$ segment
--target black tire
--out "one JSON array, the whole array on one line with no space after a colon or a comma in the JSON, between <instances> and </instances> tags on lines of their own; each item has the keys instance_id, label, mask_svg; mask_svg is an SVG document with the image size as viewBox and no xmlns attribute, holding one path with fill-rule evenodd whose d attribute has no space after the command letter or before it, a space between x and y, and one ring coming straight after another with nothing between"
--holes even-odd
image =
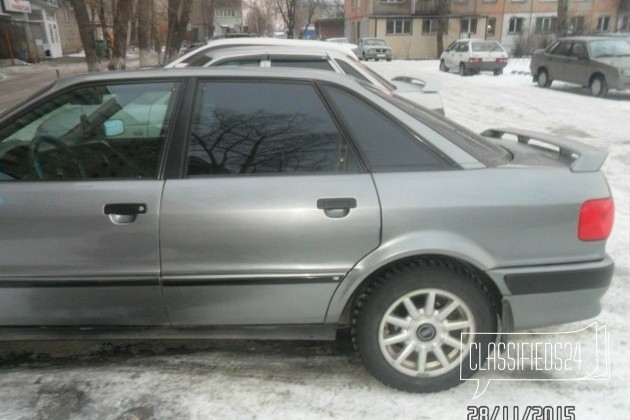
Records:
<instances>
[{"instance_id":1,"label":"black tire","mask_svg":"<svg viewBox=\"0 0 630 420\"><path fill-rule=\"evenodd\" d=\"M377 62L379 61L379 58L377 58L373 59Z\"/></svg>"},{"instance_id":2,"label":"black tire","mask_svg":"<svg viewBox=\"0 0 630 420\"><path fill-rule=\"evenodd\" d=\"M390 58L386 58L386 61L389 62L393 59Z\"/></svg>"},{"instance_id":3,"label":"black tire","mask_svg":"<svg viewBox=\"0 0 630 420\"><path fill-rule=\"evenodd\" d=\"M381 275L357 298L352 323L352 333L355 346L368 371L381 382L396 389L408 392L436 392L456 386L461 382L459 360L461 350L440 341L447 335L451 339L460 340L451 334L464 331L450 329L465 313L465 319L471 318L469 332L474 330L464 351L470 348L470 343L476 342L478 351L464 354L461 370L462 380L471 377L480 366L471 369L469 359L483 363L487 357L488 344L495 341L497 326L496 312L488 295L476 280L475 274L459 265L439 260L416 260L392 268ZM406 311L407 306L399 302L406 296L412 296L414 308L421 301L424 291L427 297L423 303L425 310L432 290L434 294L434 304L431 318L419 310L413 318L410 312L393 312L399 310ZM392 362L393 358L402 357L404 352L403 369L413 370L414 357L417 369L422 365L424 373L404 372ZM394 313L411 326L397 327L385 321L385 317ZM387 344L383 342L403 332L409 339L403 343ZM445 320L432 323L431 319L439 317L441 309L449 314ZM432 330L433 334L428 341L421 335ZM440 362L436 350L439 346L442 357L447 363ZM403 349L397 354L392 354L399 344ZM446 310L459 302L456 309ZM424 364L420 363L422 353L424 353Z\"/></svg>"},{"instance_id":4,"label":"black tire","mask_svg":"<svg viewBox=\"0 0 630 420\"><path fill-rule=\"evenodd\" d=\"M539 87L543 88L547 88L551 86L553 80L551 80L548 73L546 69L545 70L544 68L539 70L537 76L538 74L537 82Z\"/></svg>"},{"instance_id":5,"label":"black tire","mask_svg":"<svg viewBox=\"0 0 630 420\"><path fill-rule=\"evenodd\" d=\"M445 61L442 59L439 66L440 71L447 72L449 71L449 68L445 65Z\"/></svg>"},{"instance_id":6,"label":"black tire","mask_svg":"<svg viewBox=\"0 0 630 420\"><path fill-rule=\"evenodd\" d=\"M499 76L503 74L503 69L501 68L497 69L493 69L495 70L493 72L494 76Z\"/></svg>"},{"instance_id":7,"label":"black tire","mask_svg":"<svg viewBox=\"0 0 630 420\"><path fill-rule=\"evenodd\" d=\"M592 96L599 97L605 97L608 91L608 87L604 76L598 74L593 76L590 81L589 85L589 89Z\"/></svg>"},{"instance_id":8,"label":"black tire","mask_svg":"<svg viewBox=\"0 0 630 420\"><path fill-rule=\"evenodd\" d=\"M361 60L362 59L364 61L366 61L365 54L365 52L362 52Z\"/></svg>"},{"instance_id":9,"label":"black tire","mask_svg":"<svg viewBox=\"0 0 630 420\"><path fill-rule=\"evenodd\" d=\"M471 75L470 74L470 72L464 63L462 63L464 62L460 63L459 68L460 75L465 76Z\"/></svg>"}]
</instances>

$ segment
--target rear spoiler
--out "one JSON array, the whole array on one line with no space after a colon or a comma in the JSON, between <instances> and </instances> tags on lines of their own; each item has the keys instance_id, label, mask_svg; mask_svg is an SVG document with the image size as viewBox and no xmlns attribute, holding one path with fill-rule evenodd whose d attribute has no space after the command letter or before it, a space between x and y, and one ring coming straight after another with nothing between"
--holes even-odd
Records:
<instances>
[{"instance_id":1,"label":"rear spoiler","mask_svg":"<svg viewBox=\"0 0 630 420\"><path fill-rule=\"evenodd\" d=\"M549 144L558 148L559 150L560 159L565 159L572 162L570 168L572 172L594 172L599 171L609 153L593 147L576 141L566 139L556 136L523 130L517 129L510 129L498 128L496 129L489 129L482 132L482 136L498 139L502 139L505 134L515 135L521 144L528 144L532 141Z\"/></svg>"},{"instance_id":2,"label":"rear spoiler","mask_svg":"<svg viewBox=\"0 0 630 420\"><path fill-rule=\"evenodd\" d=\"M423 80L418 78L407 76L397 76L390 80L393 82L402 82L411 84L417 87L424 92L438 92L440 87L439 83L432 80Z\"/></svg>"}]
</instances>

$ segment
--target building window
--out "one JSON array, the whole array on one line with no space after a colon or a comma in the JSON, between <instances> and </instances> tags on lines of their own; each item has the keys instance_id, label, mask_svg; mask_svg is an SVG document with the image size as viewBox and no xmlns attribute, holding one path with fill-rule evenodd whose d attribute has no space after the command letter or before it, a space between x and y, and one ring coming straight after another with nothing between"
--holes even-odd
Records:
<instances>
[{"instance_id":1,"label":"building window","mask_svg":"<svg viewBox=\"0 0 630 420\"><path fill-rule=\"evenodd\" d=\"M399 4L397 3L402 3L405 1L403 0L380 0L382 4L383 3L394 3Z\"/></svg>"},{"instance_id":2,"label":"building window","mask_svg":"<svg viewBox=\"0 0 630 420\"><path fill-rule=\"evenodd\" d=\"M597 31L606 32L610 31L609 30L609 25L610 17L608 16L602 16L598 18L597 25Z\"/></svg>"},{"instance_id":3,"label":"building window","mask_svg":"<svg viewBox=\"0 0 630 420\"><path fill-rule=\"evenodd\" d=\"M524 19L523 18L515 17L511 17L509 21L508 33L510 34L514 34L521 33L522 31Z\"/></svg>"},{"instance_id":4,"label":"building window","mask_svg":"<svg viewBox=\"0 0 630 420\"><path fill-rule=\"evenodd\" d=\"M386 35L410 35L412 32L412 19L386 19Z\"/></svg>"},{"instance_id":5,"label":"building window","mask_svg":"<svg viewBox=\"0 0 630 420\"><path fill-rule=\"evenodd\" d=\"M495 35L496 27L496 18L488 18L486 30L486 34L490 36L494 36Z\"/></svg>"},{"instance_id":6,"label":"building window","mask_svg":"<svg viewBox=\"0 0 630 420\"><path fill-rule=\"evenodd\" d=\"M422 34L436 34L437 30L438 22L436 18L427 18L422 20ZM444 34L448 33L448 25L444 25L443 32Z\"/></svg>"},{"instance_id":7,"label":"building window","mask_svg":"<svg viewBox=\"0 0 630 420\"><path fill-rule=\"evenodd\" d=\"M551 33L555 32L556 28L557 20L555 16L553 17L540 17L536 18L535 33Z\"/></svg>"},{"instance_id":8,"label":"building window","mask_svg":"<svg viewBox=\"0 0 630 420\"><path fill-rule=\"evenodd\" d=\"M351 3L351 8L356 8L358 4L358 0L352 0Z\"/></svg>"},{"instance_id":9,"label":"building window","mask_svg":"<svg viewBox=\"0 0 630 420\"><path fill-rule=\"evenodd\" d=\"M584 33L584 16L575 16L571 18L569 28L569 34L580 34Z\"/></svg>"},{"instance_id":10,"label":"building window","mask_svg":"<svg viewBox=\"0 0 630 420\"><path fill-rule=\"evenodd\" d=\"M476 33L477 29L477 18L464 18L460 20L460 33Z\"/></svg>"},{"instance_id":11,"label":"building window","mask_svg":"<svg viewBox=\"0 0 630 420\"><path fill-rule=\"evenodd\" d=\"M215 10L215 16L218 17L235 17L237 16L236 11L235 9L219 9Z\"/></svg>"}]
</instances>

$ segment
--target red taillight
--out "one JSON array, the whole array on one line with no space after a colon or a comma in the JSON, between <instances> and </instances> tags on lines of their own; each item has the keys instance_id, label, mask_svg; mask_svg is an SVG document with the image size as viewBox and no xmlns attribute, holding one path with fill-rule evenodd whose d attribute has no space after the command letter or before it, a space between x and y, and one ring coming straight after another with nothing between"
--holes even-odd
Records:
<instances>
[{"instance_id":1,"label":"red taillight","mask_svg":"<svg viewBox=\"0 0 630 420\"><path fill-rule=\"evenodd\" d=\"M607 239L612 229L614 218L614 203L612 198L602 199L590 200L583 203L580 212L578 226L578 238L583 241L597 241Z\"/></svg>"},{"instance_id":2,"label":"red taillight","mask_svg":"<svg viewBox=\"0 0 630 420\"><path fill-rule=\"evenodd\" d=\"M482 62L482 58L480 57L470 57L469 60L469 62L478 63L478 62Z\"/></svg>"},{"instance_id":3,"label":"red taillight","mask_svg":"<svg viewBox=\"0 0 630 420\"><path fill-rule=\"evenodd\" d=\"M496 59L495 62L500 63L509 61L508 60L508 58L506 57L500 57Z\"/></svg>"}]
</instances>

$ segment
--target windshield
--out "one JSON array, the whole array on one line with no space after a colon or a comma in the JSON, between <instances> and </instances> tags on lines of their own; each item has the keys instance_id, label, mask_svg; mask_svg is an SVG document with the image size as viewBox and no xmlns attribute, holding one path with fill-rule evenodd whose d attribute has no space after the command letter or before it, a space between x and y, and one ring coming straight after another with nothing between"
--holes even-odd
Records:
<instances>
[{"instance_id":1,"label":"windshield","mask_svg":"<svg viewBox=\"0 0 630 420\"><path fill-rule=\"evenodd\" d=\"M506 163L511 160L511 154L503 148L489 140L456 123L430 111L406 99L396 95L388 95L366 84L362 83L362 85L379 96L413 117L424 124L468 153L480 162L487 166L495 166Z\"/></svg>"},{"instance_id":2,"label":"windshield","mask_svg":"<svg viewBox=\"0 0 630 420\"><path fill-rule=\"evenodd\" d=\"M366 39L365 41L364 39L364 44L367 45L383 46L387 46L386 42L384 40L380 39Z\"/></svg>"},{"instance_id":3,"label":"windshield","mask_svg":"<svg viewBox=\"0 0 630 420\"><path fill-rule=\"evenodd\" d=\"M503 52L503 48L501 46L498 42L472 42L472 51L475 52Z\"/></svg>"},{"instance_id":4,"label":"windshield","mask_svg":"<svg viewBox=\"0 0 630 420\"><path fill-rule=\"evenodd\" d=\"M630 43L627 42L621 39L605 39L601 40L589 41L589 46L591 58L612 57L630 56Z\"/></svg>"}]
</instances>

